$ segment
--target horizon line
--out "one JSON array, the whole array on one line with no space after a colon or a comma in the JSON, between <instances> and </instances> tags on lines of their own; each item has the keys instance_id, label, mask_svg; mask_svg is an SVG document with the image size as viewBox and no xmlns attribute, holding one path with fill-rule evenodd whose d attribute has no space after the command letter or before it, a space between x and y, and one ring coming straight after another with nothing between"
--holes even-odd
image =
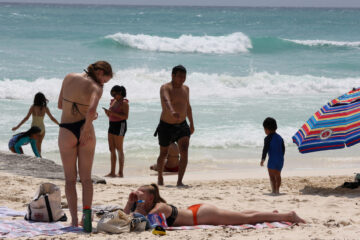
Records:
<instances>
[{"instance_id":1,"label":"horizon line","mask_svg":"<svg viewBox=\"0 0 360 240\"><path fill-rule=\"evenodd\" d=\"M214 8L218 7L231 8L278 8L299 9L301 8L306 9L360 9L360 6L356 7L352 7L346 6L342 7L338 6L281 6L251 6L245 5L241 6L237 5L206 5L208 6L200 5L188 5L166 4L155 4L151 5L143 4L133 4L111 3L67 3L45 2L13 2L3 1L5 2L0 1L0 4L19 5L51 5L74 6L114 6L137 7L195 7Z\"/></svg>"}]
</instances>

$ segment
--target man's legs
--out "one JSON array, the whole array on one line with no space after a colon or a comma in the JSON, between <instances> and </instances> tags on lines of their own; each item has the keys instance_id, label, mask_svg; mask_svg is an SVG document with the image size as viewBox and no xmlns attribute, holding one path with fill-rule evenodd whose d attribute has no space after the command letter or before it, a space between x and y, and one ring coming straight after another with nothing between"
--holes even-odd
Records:
<instances>
[{"instance_id":1,"label":"man's legs","mask_svg":"<svg viewBox=\"0 0 360 240\"><path fill-rule=\"evenodd\" d=\"M164 185L163 178L163 171L165 163L165 160L167 156L168 152L168 150L169 146L163 147L165 146L160 146L160 151L159 156L157 160L157 164L158 178L158 185Z\"/></svg>"},{"instance_id":2,"label":"man's legs","mask_svg":"<svg viewBox=\"0 0 360 240\"><path fill-rule=\"evenodd\" d=\"M188 156L189 140L190 138L186 136L187 137L183 137L178 140L178 145L180 153L180 157L179 168L178 177L177 186L182 186L184 185L182 181L187 165L188 161Z\"/></svg>"}]
</instances>

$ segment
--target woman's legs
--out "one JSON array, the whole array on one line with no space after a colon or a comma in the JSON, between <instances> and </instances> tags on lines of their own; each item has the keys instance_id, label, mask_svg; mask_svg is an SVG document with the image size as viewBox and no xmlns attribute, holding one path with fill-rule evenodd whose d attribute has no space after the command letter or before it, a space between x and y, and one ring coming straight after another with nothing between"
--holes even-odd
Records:
<instances>
[{"instance_id":1,"label":"woman's legs","mask_svg":"<svg viewBox=\"0 0 360 240\"><path fill-rule=\"evenodd\" d=\"M252 224L264 222L285 221L296 223L305 223L305 221L299 217L296 213L292 211L287 213L267 212L250 211L244 212L238 212L220 209L213 205L207 204L203 204L199 209L197 215L197 220L199 225L203 224L218 225L229 225Z\"/></svg>"},{"instance_id":2,"label":"woman's legs","mask_svg":"<svg viewBox=\"0 0 360 240\"><path fill-rule=\"evenodd\" d=\"M115 146L118 153L119 163L119 168L118 177L123 177L124 159L123 145L124 137L125 136L115 136Z\"/></svg>"},{"instance_id":3,"label":"woman's legs","mask_svg":"<svg viewBox=\"0 0 360 240\"><path fill-rule=\"evenodd\" d=\"M93 162L95 150L96 140L94 129L92 127L91 135L92 135L90 140L85 144L87 145L79 145L78 148L78 166L80 179L82 186L82 197L83 207L87 206L91 208L92 204L93 196L93 186L91 176L91 174Z\"/></svg>"},{"instance_id":4,"label":"woman's legs","mask_svg":"<svg viewBox=\"0 0 360 240\"><path fill-rule=\"evenodd\" d=\"M115 143L115 139L116 135L115 135L108 133L108 138L109 150L111 154L110 161L111 159L111 168L110 173L105 176L107 177L116 177L115 173L116 167L116 158Z\"/></svg>"},{"instance_id":5,"label":"woman's legs","mask_svg":"<svg viewBox=\"0 0 360 240\"><path fill-rule=\"evenodd\" d=\"M58 144L63 165L65 178L65 192L70 212L72 219L71 226L78 226L77 207L77 194L76 190L77 170L77 166L76 162L77 158L77 140L75 136L68 130L64 128L60 128L59 133L58 140Z\"/></svg>"},{"instance_id":6,"label":"woman's legs","mask_svg":"<svg viewBox=\"0 0 360 240\"><path fill-rule=\"evenodd\" d=\"M45 134L45 130L43 133L39 135L38 140L37 138L36 143L37 149L41 156L41 150L42 142L44 138Z\"/></svg>"}]
</instances>

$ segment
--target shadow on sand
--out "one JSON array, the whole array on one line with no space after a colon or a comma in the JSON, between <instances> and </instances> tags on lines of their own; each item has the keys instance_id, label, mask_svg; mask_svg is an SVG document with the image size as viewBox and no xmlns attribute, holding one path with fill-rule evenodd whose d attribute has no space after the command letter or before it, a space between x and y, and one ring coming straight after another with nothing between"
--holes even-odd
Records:
<instances>
[{"instance_id":1,"label":"shadow on sand","mask_svg":"<svg viewBox=\"0 0 360 240\"><path fill-rule=\"evenodd\" d=\"M310 195L329 196L336 196L341 197L356 198L360 197L360 187L354 189L344 188L340 186L332 188L328 187L323 187L311 186L307 185L302 189L301 188L300 192L305 195Z\"/></svg>"}]
</instances>

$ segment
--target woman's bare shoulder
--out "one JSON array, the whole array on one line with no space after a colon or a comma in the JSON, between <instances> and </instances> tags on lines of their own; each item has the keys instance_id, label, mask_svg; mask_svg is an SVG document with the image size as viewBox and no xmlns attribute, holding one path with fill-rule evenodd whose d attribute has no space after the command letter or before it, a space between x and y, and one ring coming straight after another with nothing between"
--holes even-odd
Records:
<instances>
[{"instance_id":1,"label":"woman's bare shoulder","mask_svg":"<svg viewBox=\"0 0 360 240\"><path fill-rule=\"evenodd\" d=\"M165 203L159 202L161 203L157 203L153 209L159 211L164 210L169 208L169 206Z\"/></svg>"},{"instance_id":2,"label":"woman's bare shoulder","mask_svg":"<svg viewBox=\"0 0 360 240\"><path fill-rule=\"evenodd\" d=\"M165 203L157 203L154 207L149 213L151 214L158 213L163 213L168 216L171 212L171 207L169 206Z\"/></svg>"}]
</instances>

